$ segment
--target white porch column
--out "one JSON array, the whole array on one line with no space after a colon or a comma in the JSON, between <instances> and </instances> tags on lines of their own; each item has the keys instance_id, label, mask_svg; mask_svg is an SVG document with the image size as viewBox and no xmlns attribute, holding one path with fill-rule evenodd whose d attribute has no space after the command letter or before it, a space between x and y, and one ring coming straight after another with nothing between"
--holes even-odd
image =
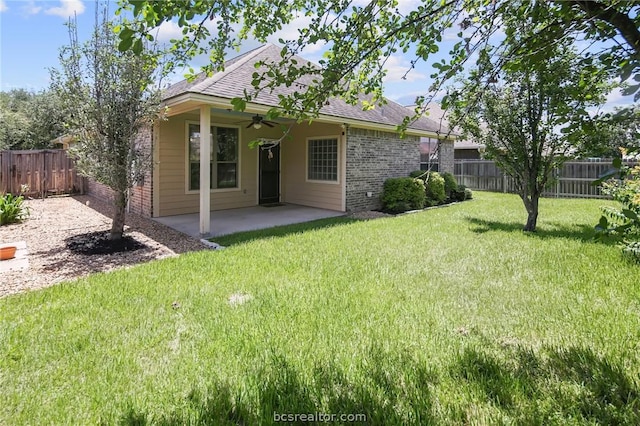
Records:
<instances>
[{"instance_id":1,"label":"white porch column","mask_svg":"<svg viewBox=\"0 0 640 426\"><path fill-rule=\"evenodd\" d=\"M210 124L211 119L210 114L210 109L208 105L204 105L200 107L200 189L199 193L200 197L200 206L199 210L200 222L200 236L206 236L210 234L210 190L211 186L210 177L210 167L211 147L210 143L211 139Z\"/></svg>"}]
</instances>

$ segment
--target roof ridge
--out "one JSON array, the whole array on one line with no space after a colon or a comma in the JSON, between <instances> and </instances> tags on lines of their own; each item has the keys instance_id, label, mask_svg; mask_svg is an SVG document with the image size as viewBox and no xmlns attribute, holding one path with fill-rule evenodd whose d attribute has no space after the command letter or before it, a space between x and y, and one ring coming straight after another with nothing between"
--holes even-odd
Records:
<instances>
[{"instance_id":1,"label":"roof ridge","mask_svg":"<svg viewBox=\"0 0 640 426\"><path fill-rule=\"evenodd\" d=\"M215 83L223 78L233 71L245 64L251 59L258 55L268 48L275 45L267 43L229 60L224 63L235 61L229 67L225 67L223 71L216 73L190 88L189 91L194 91L198 92Z\"/></svg>"}]
</instances>

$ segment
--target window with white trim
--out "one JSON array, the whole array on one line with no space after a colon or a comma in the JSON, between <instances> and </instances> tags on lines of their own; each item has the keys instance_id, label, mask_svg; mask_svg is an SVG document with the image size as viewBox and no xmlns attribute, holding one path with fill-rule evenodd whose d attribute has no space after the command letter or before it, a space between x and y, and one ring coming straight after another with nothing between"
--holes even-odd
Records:
<instances>
[{"instance_id":1,"label":"window with white trim","mask_svg":"<svg viewBox=\"0 0 640 426\"><path fill-rule=\"evenodd\" d=\"M239 128L212 126L210 144L211 151L210 162L210 175L211 189L232 188L238 188L238 162ZM188 172L189 190L199 190L200 180L200 124L188 124L188 131L189 168ZM214 146L213 140L217 141Z\"/></svg>"},{"instance_id":2,"label":"window with white trim","mask_svg":"<svg viewBox=\"0 0 640 426\"><path fill-rule=\"evenodd\" d=\"M317 181L338 182L338 138L323 138L321 139L309 139L307 149L307 179Z\"/></svg>"}]
</instances>

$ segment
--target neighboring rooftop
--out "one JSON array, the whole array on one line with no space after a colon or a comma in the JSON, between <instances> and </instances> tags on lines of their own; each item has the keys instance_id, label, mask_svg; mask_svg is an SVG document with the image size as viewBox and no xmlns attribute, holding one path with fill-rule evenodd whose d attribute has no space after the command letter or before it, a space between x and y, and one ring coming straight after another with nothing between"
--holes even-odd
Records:
<instances>
[{"instance_id":1,"label":"neighboring rooftop","mask_svg":"<svg viewBox=\"0 0 640 426\"><path fill-rule=\"evenodd\" d=\"M198 75L192 82L184 80L169 87L163 92L163 100L168 100L187 93L201 94L230 99L244 96L244 89L251 90L253 75L256 71L254 64L260 61L271 62L280 60L280 48L272 44L267 44L230 60L225 63L224 71L218 72L210 76L203 73ZM406 108L386 98L387 104L364 111L361 105L351 105L338 98L331 98L328 103L319 112L324 115L373 123L397 126L402 123L404 119L408 114ZM302 78L299 82L288 87L280 86L271 91L267 90L262 91L251 101L256 104L272 107L278 106L279 95L287 96L308 86L311 82L312 76L306 79ZM408 126L410 129L445 134L449 133L449 129L445 125L424 116ZM310 62L297 56L293 56L299 65ZM360 100L367 100L364 94Z\"/></svg>"},{"instance_id":2,"label":"neighboring rooftop","mask_svg":"<svg viewBox=\"0 0 640 426\"><path fill-rule=\"evenodd\" d=\"M426 111L430 119L448 128L449 128L449 122L447 118L447 114L437 102L430 102L426 107ZM475 149L484 148L484 144L479 144L467 139L456 139L454 142L454 149ZM464 132L457 126L451 129L453 135L460 135Z\"/></svg>"}]
</instances>

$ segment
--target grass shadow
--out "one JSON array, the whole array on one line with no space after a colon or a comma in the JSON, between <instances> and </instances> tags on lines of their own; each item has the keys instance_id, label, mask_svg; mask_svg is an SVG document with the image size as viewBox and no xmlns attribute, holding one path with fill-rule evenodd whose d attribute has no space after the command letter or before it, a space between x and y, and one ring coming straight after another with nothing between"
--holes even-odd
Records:
<instances>
[{"instance_id":1,"label":"grass shadow","mask_svg":"<svg viewBox=\"0 0 640 426\"><path fill-rule=\"evenodd\" d=\"M284 225L264 229L249 231L245 231L211 238L210 240L226 247L250 242L256 240L282 237L294 234L319 230L361 221L361 219L343 216L325 218L296 224Z\"/></svg>"},{"instance_id":2,"label":"grass shadow","mask_svg":"<svg viewBox=\"0 0 640 426\"><path fill-rule=\"evenodd\" d=\"M586 225L572 225L568 226L560 223L546 223L538 226L538 229L534 232L523 232L524 224L519 222L503 222L469 217L465 218L470 224L470 230L475 233L481 234L489 232L507 232L511 233L516 232L535 238L545 239L558 238L572 239L583 242L601 242L605 244L611 244L614 242L596 240L596 232L594 226Z\"/></svg>"},{"instance_id":3,"label":"grass shadow","mask_svg":"<svg viewBox=\"0 0 640 426\"><path fill-rule=\"evenodd\" d=\"M606 358L595 354L591 349L578 347L543 347L537 354L528 348L512 347L498 352L468 348L462 353L452 374L477 390L494 406L498 408L503 414L521 424L538 424L561 423L570 419L579 423L600 424L640 424L640 394L637 381L627 375L621 365Z\"/></svg>"},{"instance_id":4,"label":"grass shadow","mask_svg":"<svg viewBox=\"0 0 640 426\"><path fill-rule=\"evenodd\" d=\"M366 357L364 365L359 365L361 375L356 382L349 376L349 372L332 361L318 362L310 371L297 368L283 356L275 355L251 377L252 389L241 390L232 384L214 378L204 391L191 391L185 401L177 401L176 406L183 407L172 412L152 415L129 405L117 423L121 425L145 425L152 424L166 426L190 424L204 425L301 424L362 424L421 425L434 423L432 397L429 389L436 377L427 366L411 358L389 354L374 348ZM310 419L309 414L317 417Z\"/></svg>"}]
</instances>

